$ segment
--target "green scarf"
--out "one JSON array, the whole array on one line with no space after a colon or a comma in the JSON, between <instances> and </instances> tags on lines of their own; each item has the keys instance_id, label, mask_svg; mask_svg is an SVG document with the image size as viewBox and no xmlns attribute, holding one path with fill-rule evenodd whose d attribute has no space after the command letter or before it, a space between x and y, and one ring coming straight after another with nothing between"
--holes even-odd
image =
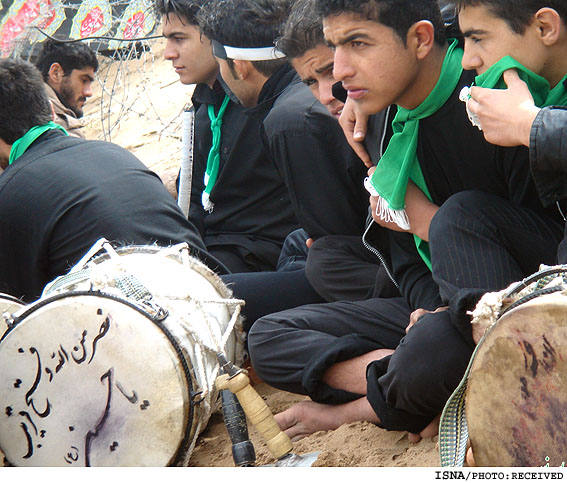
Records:
<instances>
[{"instance_id":1,"label":"green scarf","mask_svg":"<svg viewBox=\"0 0 567 483\"><path fill-rule=\"evenodd\" d=\"M564 82L567 78L567 74L552 90L548 81L544 78L531 71L510 56L506 56L494 64L482 74L475 78L475 85L480 87L500 89L507 89L506 85L503 79L503 73L507 70L513 68L517 70L519 76L527 85L533 97L536 106L541 107L556 105L567 105L567 91Z\"/></svg>"},{"instance_id":2,"label":"green scarf","mask_svg":"<svg viewBox=\"0 0 567 483\"><path fill-rule=\"evenodd\" d=\"M212 144L208 156L206 170L204 178L205 189L202 194L202 204L204 209L210 213L214 210L214 205L210 200L210 194L217 179L220 163L220 149L221 133L222 119L230 99L229 95L226 95L216 117L213 104L208 105L208 113L210 120L212 135Z\"/></svg>"},{"instance_id":3,"label":"green scarf","mask_svg":"<svg viewBox=\"0 0 567 483\"><path fill-rule=\"evenodd\" d=\"M35 140L48 130L57 129L61 130L67 135L68 135L67 131L61 126L51 121L49 123L31 128L27 133L12 144L9 159L9 165L13 164L19 157L25 153L25 152Z\"/></svg>"},{"instance_id":4,"label":"green scarf","mask_svg":"<svg viewBox=\"0 0 567 483\"><path fill-rule=\"evenodd\" d=\"M455 89L461 76L463 50L457 47L457 40L453 40L449 47L442 65L440 76L435 87L424 101L414 109L410 110L398 107L398 111L392 123L393 135L384 154L381 158L371 179L371 183L380 197L378 203L377 210L380 217L386 221L392 221L405 230L410 228L405 208L405 197L408 183L410 178L424 193L431 200L416 154L419 126L419 120L431 116L445 104ZM414 235L418 251L427 266L431 269L431 263L428 243Z\"/></svg>"}]
</instances>

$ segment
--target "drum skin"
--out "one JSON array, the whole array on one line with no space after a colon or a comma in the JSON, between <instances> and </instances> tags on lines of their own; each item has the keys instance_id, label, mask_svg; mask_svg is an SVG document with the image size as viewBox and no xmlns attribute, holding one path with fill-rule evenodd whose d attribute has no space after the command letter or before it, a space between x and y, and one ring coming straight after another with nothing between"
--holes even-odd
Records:
<instances>
[{"instance_id":1,"label":"drum skin","mask_svg":"<svg viewBox=\"0 0 567 483\"><path fill-rule=\"evenodd\" d=\"M33 311L2 340L0 355L0 392L3 406L0 415L0 447L11 464L19 466L164 466L174 462L187 435L188 418L191 413L188 378L180 361L179 353L160 327L145 315L122 301L102 296L69 294L57 297Z\"/></svg>"},{"instance_id":2,"label":"drum skin","mask_svg":"<svg viewBox=\"0 0 567 483\"><path fill-rule=\"evenodd\" d=\"M561 466L567 457L567 296L558 293L541 296L515 308L503 315L487 335L477 353L470 373L466 395L466 414L470 440L477 466Z\"/></svg>"}]
</instances>

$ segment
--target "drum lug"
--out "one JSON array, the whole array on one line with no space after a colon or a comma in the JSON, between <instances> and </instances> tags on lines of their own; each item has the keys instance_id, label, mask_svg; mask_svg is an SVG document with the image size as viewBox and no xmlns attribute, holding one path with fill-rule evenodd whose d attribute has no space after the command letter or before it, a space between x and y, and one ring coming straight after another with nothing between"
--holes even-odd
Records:
<instances>
[{"instance_id":1,"label":"drum lug","mask_svg":"<svg viewBox=\"0 0 567 483\"><path fill-rule=\"evenodd\" d=\"M203 391L190 391L190 397L191 403L195 405L199 404L204 401L205 398L196 399L197 396L201 396L203 393Z\"/></svg>"},{"instance_id":2,"label":"drum lug","mask_svg":"<svg viewBox=\"0 0 567 483\"><path fill-rule=\"evenodd\" d=\"M154 302L150 299L141 300L141 302L145 307L150 309L152 313L151 318L156 322L161 322L166 319L169 315L169 311L163 307Z\"/></svg>"},{"instance_id":3,"label":"drum lug","mask_svg":"<svg viewBox=\"0 0 567 483\"><path fill-rule=\"evenodd\" d=\"M5 312L2 316L3 319L6 325L8 330L10 330L17 324L18 320L14 317L12 313L8 312Z\"/></svg>"}]
</instances>

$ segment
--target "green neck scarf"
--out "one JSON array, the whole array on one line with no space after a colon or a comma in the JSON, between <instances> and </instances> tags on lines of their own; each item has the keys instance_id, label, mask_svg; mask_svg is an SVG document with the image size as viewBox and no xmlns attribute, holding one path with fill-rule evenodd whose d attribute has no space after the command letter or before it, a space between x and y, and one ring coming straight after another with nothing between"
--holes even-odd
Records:
<instances>
[{"instance_id":1,"label":"green neck scarf","mask_svg":"<svg viewBox=\"0 0 567 483\"><path fill-rule=\"evenodd\" d=\"M220 150L221 132L222 120L230 99L229 95L225 95L225 97L217 115L215 115L213 104L208 105L208 113L210 120L212 135L212 144L208 156L206 170L204 178L205 189L202 194L202 204L204 209L210 213L214 208L214 204L210 200L210 194L214 186L217 179L220 163Z\"/></svg>"},{"instance_id":2,"label":"green neck scarf","mask_svg":"<svg viewBox=\"0 0 567 483\"><path fill-rule=\"evenodd\" d=\"M475 78L475 85L480 87L500 89L506 89L506 85L503 79L503 73L507 70L513 68L517 70L519 76L527 85L534 99L535 106L544 107L554 105L567 105L567 90L564 83L567 79L567 75L552 89L548 81L544 78L531 71L510 56L506 56L493 65L482 74Z\"/></svg>"},{"instance_id":3,"label":"green neck scarf","mask_svg":"<svg viewBox=\"0 0 567 483\"><path fill-rule=\"evenodd\" d=\"M393 135L384 154L381 158L370 181L380 197L378 201L377 213L385 221L394 222L403 229L410 229L409 222L405 209L405 197L408 183L410 179L431 199L416 154L419 126L419 121L434 114L445 104L455 89L462 74L462 62L463 50L457 47L457 40L453 40L449 47L442 65L440 76L434 88L425 100L413 110L398 107L398 111L392 123ZM419 254L431 270L431 264L428 244L414 235Z\"/></svg>"},{"instance_id":4,"label":"green neck scarf","mask_svg":"<svg viewBox=\"0 0 567 483\"><path fill-rule=\"evenodd\" d=\"M51 121L49 123L31 128L26 134L14 142L12 145L9 158L9 165L13 164L21 155L23 155L33 142L44 133L49 130L58 129L62 131L67 135L68 135L67 131L61 126Z\"/></svg>"}]
</instances>

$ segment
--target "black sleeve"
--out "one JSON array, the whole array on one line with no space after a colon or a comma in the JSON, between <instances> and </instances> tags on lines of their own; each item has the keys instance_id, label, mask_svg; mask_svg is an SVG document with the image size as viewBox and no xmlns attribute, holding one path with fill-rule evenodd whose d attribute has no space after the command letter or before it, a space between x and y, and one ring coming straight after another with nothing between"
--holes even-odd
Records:
<instances>
[{"instance_id":1,"label":"black sleeve","mask_svg":"<svg viewBox=\"0 0 567 483\"><path fill-rule=\"evenodd\" d=\"M432 274L421 258L417 250L413 236L411 234L391 231L390 236L390 244L393 267L394 277L398 283L402 294L413 311L414 310L420 308L428 310L434 310L442 305L437 284L433 281Z\"/></svg>"},{"instance_id":2,"label":"black sleeve","mask_svg":"<svg viewBox=\"0 0 567 483\"><path fill-rule=\"evenodd\" d=\"M542 201L546 206L566 198L567 192L567 106L551 106L540 110L533 123L530 135L530 163L532 174Z\"/></svg>"},{"instance_id":3,"label":"black sleeve","mask_svg":"<svg viewBox=\"0 0 567 483\"><path fill-rule=\"evenodd\" d=\"M363 189L364 169L360 170L360 180L355 180L351 175L351 166L362 164L348 145L336 120L318 106L301 119L299 115L291 116L285 126L281 124L275 128L269 125L264 126L265 137L270 154L288 189L294 211L302 228L313 238L329 235L359 235L363 232L368 204L368 198Z\"/></svg>"}]
</instances>

